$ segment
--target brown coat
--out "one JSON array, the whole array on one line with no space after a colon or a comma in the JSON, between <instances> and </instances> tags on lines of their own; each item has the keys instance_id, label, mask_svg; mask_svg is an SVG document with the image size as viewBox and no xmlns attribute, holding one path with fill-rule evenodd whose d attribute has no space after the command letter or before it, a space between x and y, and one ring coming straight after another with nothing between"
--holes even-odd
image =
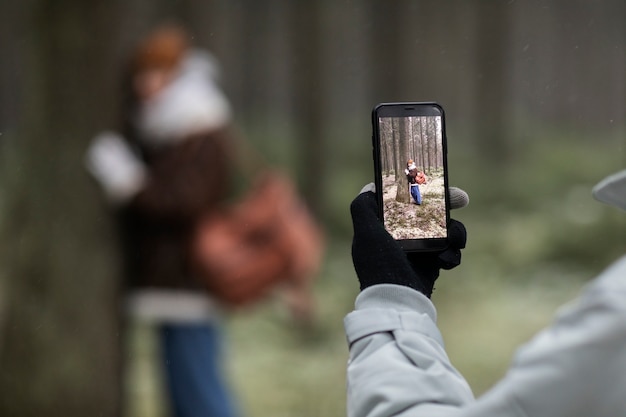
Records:
<instances>
[{"instance_id":1,"label":"brown coat","mask_svg":"<svg viewBox=\"0 0 626 417\"><path fill-rule=\"evenodd\" d=\"M418 174L418 172L417 168L414 168L409 170L407 175L407 179L410 184L415 184L416 182L416 178Z\"/></svg>"},{"instance_id":2,"label":"brown coat","mask_svg":"<svg viewBox=\"0 0 626 417\"><path fill-rule=\"evenodd\" d=\"M120 213L128 286L135 287L198 288L200 284L195 281L190 273L188 263L188 248L193 226L201 215L213 209L226 198L229 187L228 182L231 177L231 154L232 134L227 129L187 138L180 143L155 151L143 149L145 162L149 171L149 180L146 186Z\"/></svg>"}]
</instances>

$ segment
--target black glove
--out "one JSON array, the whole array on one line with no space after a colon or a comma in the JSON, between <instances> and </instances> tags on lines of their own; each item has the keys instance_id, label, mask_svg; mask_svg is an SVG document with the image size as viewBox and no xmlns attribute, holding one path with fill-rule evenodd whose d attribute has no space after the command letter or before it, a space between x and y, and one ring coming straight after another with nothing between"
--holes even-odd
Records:
<instances>
[{"instance_id":1,"label":"black glove","mask_svg":"<svg viewBox=\"0 0 626 417\"><path fill-rule=\"evenodd\" d=\"M407 286L421 292L429 298L432 293L435 281L438 277L440 269L451 269L459 265L461 260L461 249L465 248L466 238L466 231L464 225L460 222L451 219L449 226L449 246L445 250L434 252L415 252L406 254L395 240L385 229L377 214L377 203L375 194L369 190L358 195L351 204L351 209L354 231L352 250L353 263L360 282L361 290L373 285L387 283ZM451 207L458 208L467 204L467 195L460 189L451 189Z\"/></svg>"}]
</instances>

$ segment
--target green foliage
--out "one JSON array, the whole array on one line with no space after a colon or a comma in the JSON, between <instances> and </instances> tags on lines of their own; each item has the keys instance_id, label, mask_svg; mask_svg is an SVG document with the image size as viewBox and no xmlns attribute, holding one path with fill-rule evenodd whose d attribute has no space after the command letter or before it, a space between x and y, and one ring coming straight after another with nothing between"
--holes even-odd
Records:
<instances>
[{"instance_id":1,"label":"green foliage","mask_svg":"<svg viewBox=\"0 0 626 417\"><path fill-rule=\"evenodd\" d=\"M618 210L599 203L592 198L591 188L603 177L623 167L620 155L616 150L615 141L589 142L583 137L570 136L565 138L551 131L526 143L514 162L498 172L490 172L484 168L467 167L472 174L466 177L477 179L468 184L451 182L469 191L471 203L469 207L457 213L470 229L470 245L476 245L483 251L498 254L499 263L514 268L522 268L539 263L563 263L569 267L592 271L624 252L625 218Z\"/></svg>"}]
</instances>

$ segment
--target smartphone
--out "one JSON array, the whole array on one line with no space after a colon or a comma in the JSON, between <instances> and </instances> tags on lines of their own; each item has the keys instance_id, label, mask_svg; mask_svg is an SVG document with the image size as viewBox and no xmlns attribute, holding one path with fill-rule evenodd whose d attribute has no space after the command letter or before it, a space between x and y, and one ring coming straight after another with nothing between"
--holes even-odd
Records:
<instances>
[{"instance_id":1,"label":"smartphone","mask_svg":"<svg viewBox=\"0 0 626 417\"><path fill-rule=\"evenodd\" d=\"M400 102L398 103L382 103L375 106L372 112L373 134L373 151L376 192L378 202L379 216L385 228L406 252L421 251L433 251L445 248L448 243L449 203L447 157L447 146L444 111L439 104L432 102Z\"/></svg>"}]
</instances>

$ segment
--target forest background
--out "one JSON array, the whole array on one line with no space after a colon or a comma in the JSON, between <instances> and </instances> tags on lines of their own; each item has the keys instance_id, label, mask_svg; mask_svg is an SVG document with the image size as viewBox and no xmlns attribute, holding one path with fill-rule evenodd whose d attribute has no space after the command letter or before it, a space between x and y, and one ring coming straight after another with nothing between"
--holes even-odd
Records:
<instances>
[{"instance_id":1,"label":"forest background","mask_svg":"<svg viewBox=\"0 0 626 417\"><path fill-rule=\"evenodd\" d=\"M461 267L441 275L434 296L449 355L479 396L503 375L517 346L550 321L551 313L626 248L626 216L594 202L590 187L606 175L626 166L626 75L625 40L626 3L620 0L439 1L137 0L10 0L0 2L0 369L0 416L166 416L151 328L135 323L124 329L118 314L118 267L111 219L83 165L84 150L96 131L115 126L120 102L119 77L123 61L137 40L162 20L175 18L191 30L197 45L209 48L222 62L224 87L232 101L240 128L268 160L290 172L326 229L329 247L316 287L318 318L313 328L294 327L278 304L270 302L227 317L228 372L246 416L325 416L345 413L345 364L347 353L341 319L351 310L358 288L350 257L351 223L347 206L363 185L372 180L370 111L378 101L438 101L446 110L451 184L465 189L471 197L470 206L452 215L468 227L469 241Z\"/></svg>"}]
</instances>

